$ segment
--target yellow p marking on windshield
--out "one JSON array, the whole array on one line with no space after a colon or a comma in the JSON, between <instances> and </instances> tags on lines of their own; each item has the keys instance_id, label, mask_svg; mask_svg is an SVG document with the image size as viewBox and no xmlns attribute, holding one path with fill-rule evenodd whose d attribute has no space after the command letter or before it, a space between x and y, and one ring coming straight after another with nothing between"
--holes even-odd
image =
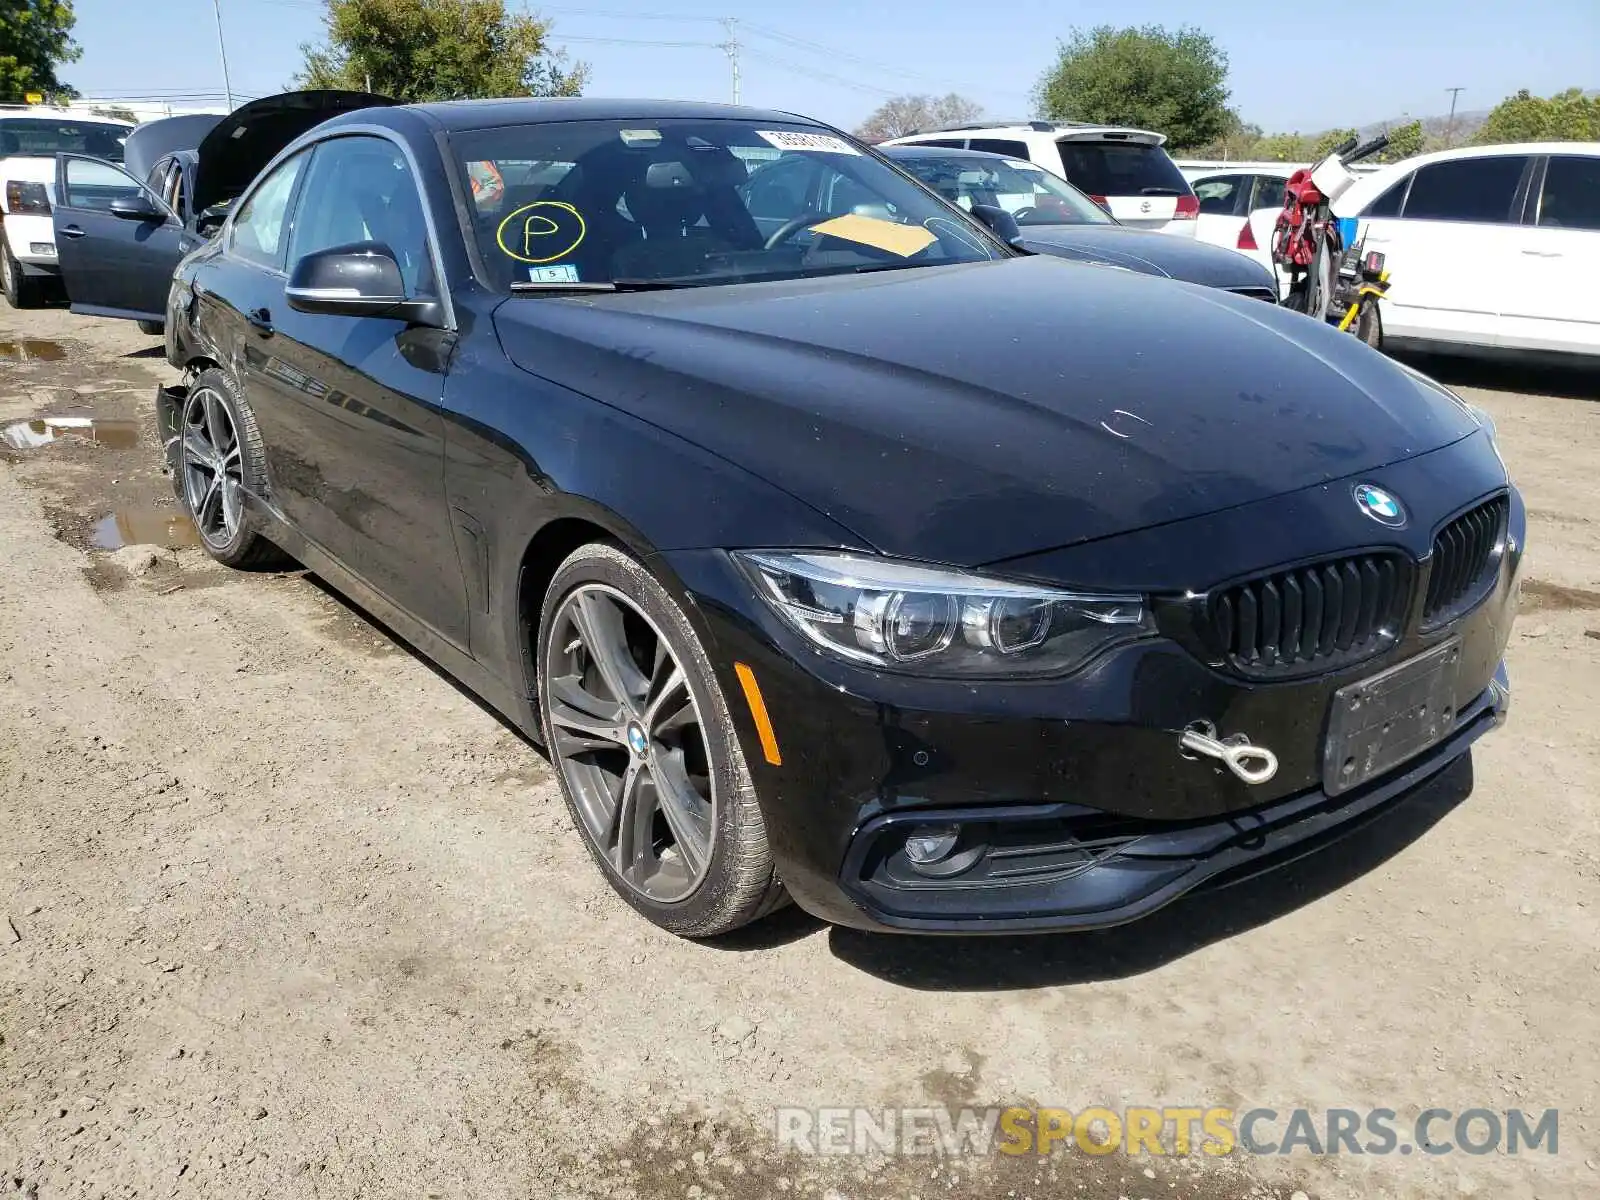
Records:
<instances>
[{"instance_id":1,"label":"yellow p marking on windshield","mask_svg":"<svg viewBox=\"0 0 1600 1200\"><path fill-rule=\"evenodd\" d=\"M497 244L505 254L519 261L532 264L541 264L553 262L571 253L585 238L588 226L574 205L560 201L546 200L519 207L502 220L497 231ZM553 245L561 247L553 253L543 253Z\"/></svg>"}]
</instances>

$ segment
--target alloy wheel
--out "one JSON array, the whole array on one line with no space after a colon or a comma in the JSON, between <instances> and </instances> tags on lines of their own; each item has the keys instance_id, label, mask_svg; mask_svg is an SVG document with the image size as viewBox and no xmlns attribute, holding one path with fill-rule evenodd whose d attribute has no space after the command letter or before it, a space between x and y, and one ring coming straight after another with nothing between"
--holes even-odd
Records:
<instances>
[{"instance_id":1,"label":"alloy wheel","mask_svg":"<svg viewBox=\"0 0 1600 1200\"><path fill-rule=\"evenodd\" d=\"M222 398L210 388L200 388L191 393L185 407L182 429L181 456L185 499L198 530L207 544L221 550L232 543L237 534L242 516L242 467L241 448L234 423Z\"/></svg>"},{"instance_id":2,"label":"alloy wheel","mask_svg":"<svg viewBox=\"0 0 1600 1200\"><path fill-rule=\"evenodd\" d=\"M717 804L701 714L683 668L654 622L630 599L609 585L594 583L577 586L562 601L550 625L549 641L542 656L550 746L590 839L628 888L657 903L670 904L687 898L704 878L710 862Z\"/></svg>"}]
</instances>

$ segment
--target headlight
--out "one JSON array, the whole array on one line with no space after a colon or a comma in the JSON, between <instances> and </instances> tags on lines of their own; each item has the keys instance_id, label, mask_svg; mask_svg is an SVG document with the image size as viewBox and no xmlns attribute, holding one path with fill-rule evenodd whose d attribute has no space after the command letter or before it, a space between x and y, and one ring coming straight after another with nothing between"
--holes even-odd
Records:
<instances>
[{"instance_id":1,"label":"headlight","mask_svg":"<svg viewBox=\"0 0 1600 1200\"><path fill-rule=\"evenodd\" d=\"M37 182L8 181L5 186L6 207L9 213L19 215L23 214L46 215L51 214L51 207L47 191L44 184Z\"/></svg>"},{"instance_id":2,"label":"headlight","mask_svg":"<svg viewBox=\"0 0 1600 1200\"><path fill-rule=\"evenodd\" d=\"M815 645L849 660L920 674L959 677L1058 674L1077 667L1108 646L1150 633L1153 628L1143 596L1086 594L988 578L947 569L843 553L811 552L748 552L734 555L778 614Z\"/></svg>"}]
</instances>

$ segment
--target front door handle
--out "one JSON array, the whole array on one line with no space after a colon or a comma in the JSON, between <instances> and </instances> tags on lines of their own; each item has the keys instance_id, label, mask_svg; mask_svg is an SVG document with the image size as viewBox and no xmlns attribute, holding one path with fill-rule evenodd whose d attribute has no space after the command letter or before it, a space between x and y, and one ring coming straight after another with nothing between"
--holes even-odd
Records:
<instances>
[{"instance_id":1,"label":"front door handle","mask_svg":"<svg viewBox=\"0 0 1600 1200\"><path fill-rule=\"evenodd\" d=\"M264 336L271 336L274 331L270 311L265 308L258 308L247 312L245 319L252 328Z\"/></svg>"},{"instance_id":2,"label":"front door handle","mask_svg":"<svg viewBox=\"0 0 1600 1200\"><path fill-rule=\"evenodd\" d=\"M76 239L85 236L85 231L79 226L75 224L64 226L60 231L62 236L72 239Z\"/></svg>"}]
</instances>

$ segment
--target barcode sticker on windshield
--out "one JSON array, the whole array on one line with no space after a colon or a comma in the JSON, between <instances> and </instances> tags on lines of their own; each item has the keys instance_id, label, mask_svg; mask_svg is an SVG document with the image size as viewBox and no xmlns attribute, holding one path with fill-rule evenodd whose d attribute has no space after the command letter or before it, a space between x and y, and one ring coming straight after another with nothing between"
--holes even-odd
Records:
<instances>
[{"instance_id":1,"label":"barcode sticker on windshield","mask_svg":"<svg viewBox=\"0 0 1600 1200\"><path fill-rule=\"evenodd\" d=\"M841 138L829 134L788 131L758 131L757 135L776 148L782 150L859 155L859 151Z\"/></svg>"}]
</instances>

